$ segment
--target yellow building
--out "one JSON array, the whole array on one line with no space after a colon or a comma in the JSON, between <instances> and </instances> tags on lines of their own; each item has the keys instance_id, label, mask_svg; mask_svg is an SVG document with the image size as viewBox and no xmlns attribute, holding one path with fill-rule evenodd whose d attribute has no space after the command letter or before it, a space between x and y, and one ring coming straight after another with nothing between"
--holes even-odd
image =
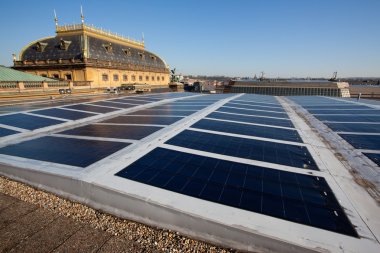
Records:
<instances>
[{"instance_id":1,"label":"yellow building","mask_svg":"<svg viewBox=\"0 0 380 253\"><path fill-rule=\"evenodd\" d=\"M145 50L144 41L137 41L90 26L84 23L82 18L82 24L59 26L56 18L56 36L41 39L30 43L21 50L18 60L14 59L14 69L23 71L41 76L77 82L84 81L91 81L91 88L110 87L119 86L123 84L146 84L154 86L167 86L170 81L169 68L165 61L155 54Z\"/></svg>"}]
</instances>

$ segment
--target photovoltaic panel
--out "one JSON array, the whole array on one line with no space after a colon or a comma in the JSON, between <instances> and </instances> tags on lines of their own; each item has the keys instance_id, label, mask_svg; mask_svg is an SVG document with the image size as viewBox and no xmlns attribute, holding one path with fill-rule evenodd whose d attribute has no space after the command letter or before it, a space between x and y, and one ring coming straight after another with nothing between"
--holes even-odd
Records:
<instances>
[{"instance_id":1,"label":"photovoltaic panel","mask_svg":"<svg viewBox=\"0 0 380 253\"><path fill-rule=\"evenodd\" d=\"M42 115L54 117L65 119L74 120L76 120L88 117L94 116L95 114L88 113L84 112L67 110L59 108L49 108L51 109L46 109L42 110L32 111L33 114L37 114Z\"/></svg>"},{"instance_id":2,"label":"photovoltaic panel","mask_svg":"<svg viewBox=\"0 0 380 253\"><path fill-rule=\"evenodd\" d=\"M356 123L332 123L326 122L325 124L334 131L341 132L353 132L372 133L380 133L380 123L376 124Z\"/></svg>"},{"instance_id":3,"label":"photovoltaic panel","mask_svg":"<svg viewBox=\"0 0 380 253\"><path fill-rule=\"evenodd\" d=\"M281 108L283 107L279 104L271 103L260 102L248 101L232 100L229 102L231 103L243 105L260 106L270 107L277 108Z\"/></svg>"},{"instance_id":4,"label":"photovoltaic panel","mask_svg":"<svg viewBox=\"0 0 380 253\"><path fill-rule=\"evenodd\" d=\"M343 234L357 237L358 235L345 214L324 178L299 174L250 165L227 161L160 148L157 148L116 174L118 176L171 191L197 198L270 216Z\"/></svg>"},{"instance_id":5,"label":"photovoltaic panel","mask_svg":"<svg viewBox=\"0 0 380 253\"><path fill-rule=\"evenodd\" d=\"M172 117L168 116L164 117L148 116L132 116L124 115L126 116L121 116L102 121L104 123L109 123L130 124L150 124L165 125L169 125L174 123L184 118L180 117Z\"/></svg>"},{"instance_id":6,"label":"photovoltaic panel","mask_svg":"<svg viewBox=\"0 0 380 253\"><path fill-rule=\"evenodd\" d=\"M65 138L47 136L15 144L0 148L0 154L2 154L20 157L68 165L81 167L85 167L104 158L131 144L128 143L116 142L89 140Z\"/></svg>"},{"instance_id":7,"label":"photovoltaic panel","mask_svg":"<svg viewBox=\"0 0 380 253\"><path fill-rule=\"evenodd\" d=\"M0 124L2 124L16 127L24 129L33 130L40 128L58 124L66 122L64 121L63 121L47 118L36 116L29 115L27 114L18 113L16 114L15 114L0 116Z\"/></svg>"},{"instance_id":8,"label":"photovoltaic panel","mask_svg":"<svg viewBox=\"0 0 380 253\"><path fill-rule=\"evenodd\" d=\"M260 110L268 111L283 112L284 112L284 109L280 107L270 107L257 105L248 105L238 104L230 102L228 104L227 102L224 106L236 107L237 108Z\"/></svg>"},{"instance_id":9,"label":"photovoltaic panel","mask_svg":"<svg viewBox=\"0 0 380 253\"><path fill-rule=\"evenodd\" d=\"M294 128L294 127L291 121L286 119L269 118L265 117L260 117L244 115L240 115L232 114L218 112L214 112L206 116L209 118L219 119L235 121L250 123L263 124L267 125L280 126Z\"/></svg>"},{"instance_id":10,"label":"photovoltaic panel","mask_svg":"<svg viewBox=\"0 0 380 253\"><path fill-rule=\"evenodd\" d=\"M195 111L203 109L208 106L197 105L179 106L174 105L170 105L166 104L166 105L157 106L152 108L153 109L160 109L177 110L193 110Z\"/></svg>"},{"instance_id":11,"label":"photovoltaic panel","mask_svg":"<svg viewBox=\"0 0 380 253\"><path fill-rule=\"evenodd\" d=\"M342 122L376 122L380 123L380 116L376 115L313 115L317 118L322 121Z\"/></svg>"},{"instance_id":12,"label":"photovoltaic panel","mask_svg":"<svg viewBox=\"0 0 380 253\"><path fill-rule=\"evenodd\" d=\"M144 103L139 103L139 101L130 100L126 99L113 99L109 101L121 103L131 104L135 104L135 105L139 104L143 104ZM148 103L147 101L146 103Z\"/></svg>"},{"instance_id":13,"label":"photovoltaic panel","mask_svg":"<svg viewBox=\"0 0 380 253\"><path fill-rule=\"evenodd\" d=\"M344 104L339 104L337 105L321 105L315 106L317 105L310 106L304 105L303 107L308 110L327 109L325 110L332 109L368 109L373 109L367 106L362 105Z\"/></svg>"},{"instance_id":14,"label":"photovoltaic panel","mask_svg":"<svg viewBox=\"0 0 380 253\"><path fill-rule=\"evenodd\" d=\"M187 129L169 140L165 143L172 145L198 150L242 158L255 160L284 165L306 169L319 170L312 157L306 147L300 146L263 141L241 138L201 132L188 130Z\"/></svg>"},{"instance_id":15,"label":"photovoltaic panel","mask_svg":"<svg viewBox=\"0 0 380 253\"><path fill-rule=\"evenodd\" d=\"M368 114L380 116L380 110L370 109L348 110L350 109L332 110L321 110L317 109L315 110L308 110L310 113L315 114L320 114L318 115L325 114L333 114L350 115L354 115L359 114L357 115L364 114Z\"/></svg>"},{"instance_id":16,"label":"photovoltaic panel","mask_svg":"<svg viewBox=\"0 0 380 253\"><path fill-rule=\"evenodd\" d=\"M151 109L147 109L145 110L141 110L128 114L129 115L152 115L171 116L187 116L192 114L196 112L195 111L191 111L175 110L159 110Z\"/></svg>"},{"instance_id":17,"label":"photovoltaic panel","mask_svg":"<svg viewBox=\"0 0 380 253\"><path fill-rule=\"evenodd\" d=\"M380 150L380 135L365 135L347 134L339 134L339 135L354 147L357 149L367 149Z\"/></svg>"},{"instance_id":18,"label":"photovoltaic panel","mask_svg":"<svg viewBox=\"0 0 380 253\"><path fill-rule=\"evenodd\" d=\"M288 118L287 114L283 113L277 113L264 111L252 110L247 110L235 108L224 107L220 107L217 111L224 112L226 112L238 114L251 115L264 116L282 118Z\"/></svg>"},{"instance_id":19,"label":"photovoltaic panel","mask_svg":"<svg viewBox=\"0 0 380 253\"><path fill-rule=\"evenodd\" d=\"M68 108L78 110L93 112L100 113L105 113L112 112L117 110L119 109L108 107L103 107L94 105L84 104L78 104L76 105L67 106L64 108Z\"/></svg>"},{"instance_id":20,"label":"photovoltaic panel","mask_svg":"<svg viewBox=\"0 0 380 253\"><path fill-rule=\"evenodd\" d=\"M91 104L104 106L120 108L126 108L135 107L136 105L127 104L123 103L111 102L104 101L101 101L92 103Z\"/></svg>"},{"instance_id":21,"label":"photovoltaic panel","mask_svg":"<svg viewBox=\"0 0 380 253\"><path fill-rule=\"evenodd\" d=\"M209 130L230 133L250 136L254 136L273 139L289 141L298 142L302 142L301 138L296 130L285 129L269 127L253 125L249 125L245 124L229 122L212 120L206 119L202 119L191 126L192 128L196 128Z\"/></svg>"},{"instance_id":22,"label":"photovoltaic panel","mask_svg":"<svg viewBox=\"0 0 380 253\"><path fill-rule=\"evenodd\" d=\"M0 137L2 137L15 134L19 133L20 132L16 131L5 128L0 127Z\"/></svg>"},{"instance_id":23,"label":"photovoltaic panel","mask_svg":"<svg viewBox=\"0 0 380 253\"><path fill-rule=\"evenodd\" d=\"M139 140L163 128L162 127L152 126L145 126L123 125L103 125L91 124L61 132L61 134L74 135L85 136L98 137L111 138L126 139L130 139Z\"/></svg>"},{"instance_id":24,"label":"photovoltaic panel","mask_svg":"<svg viewBox=\"0 0 380 253\"><path fill-rule=\"evenodd\" d=\"M380 166L380 154L372 153L362 153L365 155L375 163L379 166Z\"/></svg>"}]
</instances>

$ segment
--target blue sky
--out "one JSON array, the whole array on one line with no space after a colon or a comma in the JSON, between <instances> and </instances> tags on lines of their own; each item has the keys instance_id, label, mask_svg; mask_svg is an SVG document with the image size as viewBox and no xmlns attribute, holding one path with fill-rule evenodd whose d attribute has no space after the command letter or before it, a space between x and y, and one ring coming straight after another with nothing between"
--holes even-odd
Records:
<instances>
[{"instance_id":1,"label":"blue sky","mask_svg":"<svg viewBox=\"0 0 380 253\"><path fill-rule=\"evenodd\" d=\"M155 0L125 1L119 0L97 1L93 0L73 1L41 0L37 1L1 1L0 27L1 37L0 64L8 66L12 64L12 52L18 53L27 43L40 38L54 35L53 8L57 12L60 24L80 23L80 5L83 5L86 22L137 39L141 39L141 32L145 33L145 43L147 50L157 53L172 67L176 67L178 71L184 74L226 75L233 76L252 76L263 71L270 77L329 77L334 71L338 71L338 77L361 76L380 76L380 0L209 0Z\"/></svg>"}]
</instances>

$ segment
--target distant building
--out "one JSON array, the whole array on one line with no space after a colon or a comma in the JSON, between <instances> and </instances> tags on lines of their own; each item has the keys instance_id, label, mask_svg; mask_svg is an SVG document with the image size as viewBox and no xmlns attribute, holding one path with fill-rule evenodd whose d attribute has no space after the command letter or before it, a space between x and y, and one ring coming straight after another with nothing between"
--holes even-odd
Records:
<instances>
[{"instance_id":1,"label":"distant building","mask_svg":"<svg viewBox=\"0 0 380 253\"><path fill-rule=\"evenodd\" d=\"M323 80L272 80L266 79L264 80L231 80L228 85L226 85L224 89L224 93L250 93L267 95L284 96L292 96L301 95L305 96L312 95L328 96L343 97L350 97L349 84L346 82L339 82Z\"/></svg>"},{"instance_id":2,"label":"distant building","mask_svg":"<svg viewBox=\"0 0 380 253\"><path fill-rule=\"evenodd\" d=\"M82 18L82 24L59 26L56 18L56 36L41 39L31 42L22 49L19 55L18 59L14 59L14 69L21 70L30 73L42 76L71 81L90 81L93 88L102 87L120 86L122 84L145 84L162 86L169 84L169 69L164 60L154 53L145 50L144 41L135 41L107 31L90 26L84 23Z\"/></svg>"}]
</instances>

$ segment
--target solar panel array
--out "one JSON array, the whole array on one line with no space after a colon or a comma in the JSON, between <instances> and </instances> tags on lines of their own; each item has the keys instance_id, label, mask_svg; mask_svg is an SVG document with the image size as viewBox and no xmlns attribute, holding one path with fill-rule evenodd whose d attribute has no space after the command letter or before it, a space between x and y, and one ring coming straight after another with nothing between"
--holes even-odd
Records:
<instances>
[{"instance_id":1,"label":"solar panel array","mask_svg":"<svg viewBox=\"0 0 380 253\"><path fill-rule=\"evenodd\" d=\"M291 99L306 109L314 116L325 124L355 148L360 151L378 165L380 166L380 134L380 109L376 109L366 105L356 103L351 100L339 100L323 97L291 97Z\"/></svg>"},{"instance_id":2,"label":"solar panel array","mask_svg":"<svg viewBox=\"0 0 380 253\"><path fill-rule=\"evenodd\" d=\"M0 148L0 154L73 166L79 169L87 167L127 147L149 140L148 137L182 120L192 119L202 111L206 116L199 117L194 124L190 124L163 143L156 144L155 148L146 154L142 154L136 161L117 172L116 176L180 194L281 219L356 237L357 234L328 184L322 176L307 175L320 170L311 153L292 123L284 109L275 97L249 94L239 96L228 94L193 96L186 93L167 93L156 95L129 97L59 107L0 116L0 124L31 130L97 115L103 115L125 109L173 98L186 97L180 100L171 100L166 103L134 111L85 124L58 132ZM12 128L0 128L0 134L6 134ZM221 106L215 106L220 101L226 102Z\"/></svg>"},{"instance_id":3,"label":"solar panel array","mask_svg":"<svg viewBox=\"0 0 380 253\"><path fill-rule=\"evenodd\" d=\"M352 236L358 236L325 180L321 177L311 176L279 169L272 168L286 165L294 170L320 170L280 103L274 97L255 95L243 95L225 104L165 142L162 147L158 147L117 173L116 175L128 179L181 194L294 222L316 227ZM232 161L241 158L253 161L265 162L269 167L258 166ZM192 98L195 104L206 98ZM251 104L260 106L248 108L244 107ZM216 154L221 155L226 158L215 158ZM199 155L199 151L207 152ZM233 104L233 111L229 110ZM174 103L183 103L188 100L184 101Z\"/></svg>"}]
</instances>

